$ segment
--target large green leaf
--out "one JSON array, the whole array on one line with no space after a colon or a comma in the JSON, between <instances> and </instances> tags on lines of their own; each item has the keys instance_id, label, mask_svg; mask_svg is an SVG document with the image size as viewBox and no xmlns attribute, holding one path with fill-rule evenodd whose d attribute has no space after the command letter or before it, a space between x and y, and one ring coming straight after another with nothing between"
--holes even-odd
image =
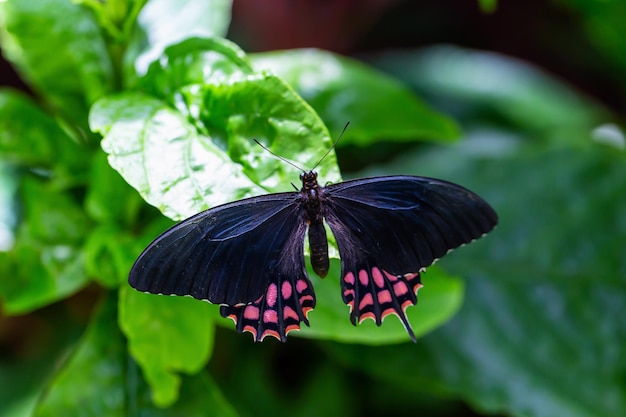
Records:
<instances>
[{"instance_id":1,"label":"large green leaf","mask_svg":"<svg viewBox=\"0 0 626 417\"><path fill-rule=\"evenodd\" d=\"M396 140L420 140L449 141L459 136L459 130L454 121L432 110L400 82L390 77L356 61L320 50L309 49L273 52L251 55L253 66L258 70L267 69L286 80L320 115L329 126L331 131L339 133L347 122L352 122L351 126L342 142L366 145L381 139Z\"/></svg>"},{"instance_id":2,"label":"large green leaf","mask_svg":"<svg viewBox=\"0 0 626 417\"><path fill-rule=\"evenodd\" d=\"M119 323L129 342L129 350L142 369L145 377L152 389L154 402L161 406L168 406L176 401L181 380L176 372L196 373L206 365L212 350L214 327L213 319L216 309L212 315L210 310L218 307L186 297L175 297L159 296L137 292L124 284L120 289L120 312Z\"/></svg>"},{"instance_id":3,"label":"large green leaf","mask_svg":"<svg viewBox=\"0 0 626 417\"><path fill-rule=\"evenodd\" d=\"M626 264L622 249L626 228L623 215L626 210L624 164L624 155L602 146L545 150L545 148L520 146L517 152L493 158L486 153L470 159L467 152L475 143L470 141L466 146L455 149L439 150L417 157L413 155L395 163L409 169L419 165L420 173L456 180L475 189L493 203L500 216L500 225L491 235L455 256L444 259L442 264L455 273L468 275L466 303L454 319L410 350L391 347L374 350L335 346L334 350L342 359L378 376L420 390L430 387L457 394L480 409L520 416L552 417L565 415L574 417L617 416L626 413L626 358L623 354L626 340L626 284Z\"/></svg>"},{"instance_id":4,"label":"large green leaf","mask_svg":"<svg viewBox=\"0 0 626 417\"><path fill-rule=\"evenodd\" d=\"M292 90L276 77L265 75L233 77L220 84L209 84L186 91L186 107L195 112L202 134L188 121L187 117L158 100L148 96L129 93L103 99L93 107L90 121L92 128L104 135L102 146L109 155L109 162L150 203L162 210L167 216L177 219L187 217L209 207L267 191L283 191L290 188L290 182L299 175L295 169L270 155L253 142L252 137L262 141L276 153L285 157L298 157L297 163L304 167L313 166L330 146L330 139L327 131L317 116ZM334 156L330 154L318 168L323 179L333 181L339 178Z\"/></svg>"},{"instance_id":5,"label":"large green leaf","mask_svg":"<svg viewBox=\"0 0 626 417\"><path fill-rule=\"evenodd\" d=\"M291 160L303 170L316 168L322 181L338 182L340 178L334 152L327 153L332 144L329 132L313 109L280 78L266 73L258 73L249 75L235 75L218 83L208 83L202 86L190 86L183 90L184 101L189 117L197 117L199 129L210 134L216 144L227 149L228 154L232 161L241 165L246 175L265 189L272 192L293 190L290 182L299 177L300 170L270 155L250 139L256 139L270 149L275 154Z\"/></svg>"},{"instance_id":6,"label":"large green leaf","mask_svg":"<svg viewBox=\"0 0 626 417\"><path fill-rule=\"evenodd\" d=\"M2 347L0 360L0 417L31 417L48 380L58 371L58 364L64 361L84 329L83 323L76 319L76 311L57 306L28 315L10 318L0 316L0 343Z\"/></svg>"},{"instance_id":7,"label":"large green leaf","mask_svg":"<svg viewBox=\"0 0 626 417\"><path fill-rule=\"evenodd\" d=\"M114 73L105 42L95 19L90 11L69 0L42 0L34 2L29 0L13 0L0 3L0 24L2 47L6 57L17 67L22 77L50 103L56 111L82 127L87 119L87 110L94 101L112 90L114 82Z\"/></svg>"},{"instance_id":8,"label":"large green leaf","mask_svg":"<svg viewBox=\"0 0 626 417\"><path fill-rule=\"evenodd\" d=\"M124 338L117 325L117 298L112 291L96 310L96 314L82 338L76 350L50 384L35 413L36 417L49 416L107 416L111 417L132 415L155 416L224 416L231 417L236 415L232 407L226 401L220 391L207 374L184 378L179 401L166 409L156 408L152 403L149 391L136 365L128 355ZM149 320L145 325L150 326Z\"/></svg>"},{"instance_id":9,"label":"large green leaf","mask_svg":"<svg viewBox=\"0 0 626 417\"><path fill-rule=\"evenodd\" d=\"M173 106L178 103L181 88L188 85L195 85L209 83L219 83L225 78L241 73L248 74L252 73L252 69L246 55L237 45L223 38L214 37L210 38L192 38L166 48L161 56L151 64L146 75L141 78L140 85L143 90L160 98L167 99Z\"/></svg>"},{"instance_id":10,"label":"large green leaf","mask_svg":"<svg viewBox=\"0 0 626 417\"><path fill-rule=\"evenodd\" d=\"M206 138L199 134L184 116L161 101L145 95L127 93L98 101L92 110L90 123L93 129L104 136L102 146L109 155L109 162L131 186L137 189L147 202L154 205L170 217L177 219L187 217L208 207L245 196L262 190L243 175L241 167L231 163L226 155ZM229 178L225 185L224 178Z\"/></svg>"},{"instance_id":11,"label":"large green leaf","mask_svg":"<svg viewBox=\"0 0 626 417\"><path fill-rule=\"evenodd\" d=\"M128 364L123 337L116 324L116 297L108 296L96 310L96 314L74 353L53 380L35 412L36 417L67 415L86 416L125 416L126 398L127 368Z\"/></svg>"},{"instance_id":12,"label":"large green leaf","mask_svg":"<svg viewBox=\"0 0 626 417\"><path fill-rule=\"evenodd\" d=\"M0 293L5 311L11 314L24 313L62 299L80 289L87 281L83 263L83 255L81 245L90 228L89 221L81 209L70 195L55 189L52 183L44 182L31 178L23 178L21 186L21 199L25 208L22 221L18 229L15 246L8 252L0 253Z\"/></svg>"}]
</instances>

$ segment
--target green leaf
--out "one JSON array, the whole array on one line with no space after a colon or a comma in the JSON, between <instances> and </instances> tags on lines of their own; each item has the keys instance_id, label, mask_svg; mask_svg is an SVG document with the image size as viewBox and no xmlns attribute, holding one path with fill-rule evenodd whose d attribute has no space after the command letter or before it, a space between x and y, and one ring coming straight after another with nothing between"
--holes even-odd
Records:
<instances>
[{"instance_id":1,"label":"green leaf","mask_svg":"<svg viewBox=\"0 0 626 417\"><path fill-rule=\"evenodd\" d=\"M77 415L82 416L108 416L112 417L133 415L156 416L237 416L232 407L225 400L218 387L207 374L183 378L180 400L169 409L156 408L152 403L149 390L132 359L128 356L125 340L117 325L117 310L118 300L114 292L109 292L103 302L97 307L95 315L73 354L52 381L35 412L35 417ZM184 344L196 331L180 336L180 344ZM145 325L150 326L150 319Z\"/></svg>"},{"instance_id":2,"label":"green leaf","mask_svg":"<svg viewBox=\"0 0 626 417\"><path fill-rule=\"evenodd\" d=\"M134 224L144 203L142 199L137 194L109 164L106 155L102 152L98 152L93 156L87 194L85 200L85 209L91 218L101 223L107 223L122 226L129 226Z\"/></svg>"},{"instance_id":3,"label":"green leaf","mask_svg":"<svg viewBox=\"0 0 626 417\"><path fill-rule=\"evenodd\" d=\"M293 190L290 182L299 177L301 171L270 155L250 139L256 139L271 149L274 154L289 159L304 169L315 166L323 181L338 182L340 178L334 152L327 153L333 143L328 131L314 110L280 78L266 73L235 75L219 83L208 83L199 88L193 86L183 89L184 104L189 116L199 120L198 130L208 133L217 145L226 148L231 161L242 165L246 175L266 190L272 192Z\"/></svg>"},{"instance_id":4,"label":"green leaf","mask_svg":"<svg viewBox=\"0 0 626 417\"><path fill-rule=\"evenodd\" d=\"M186 116L151 97L130 93L107 98L100 101L93 107L90 120L91 128L103 135L102 147L109 155L109 162L149 203L156 206L169 217L176 219L187 217L209 207L269 191L289 191L291 181L298 178L300 172L266 152L251 140L256 138L271 148L273 152L287 158L292 158L302 167L313 167L331 145L329 134L317 116L308 105L278 78L263 74L232 77L218 84L209 84L183 90L185 100L184 107L191 113ZM317 169L324 181L336 181L340 177L332 152ZM197 126L190 124L187 118L193 118Z\"/></svg>"},{"instance_id":5,"label":"green leaf","mask_svg":"<svg viewBox=\"0 0 626 417\"><path fill-rule=\"evenodd\" d=\"M151 0L146 3L138 17L137 26L137 32L130 46L126 61L135 68L133 72L144 74L151 62L161 55L166 47L189 38L197 37L226 36L230 20L231 0L181 0L174 3L168 0Z\"/></svg>"},{"instance_id":6,"label":"green leaf","mask_svg":"<svg viewBox=\"0 0 626 417\"><path fill-rule=\"evenodd\" d=\"M166 409L162 409L151 407L142 407L150 412L150 416L157 417L177 417L181 416L190 417L237 417L238 414L236 410L225 398L216 382L210 377L208 373L204 372L193 376L184 376L179 399L177 403Z\"/></svg>"},{"instance_id":7,"label":"green leaf","mask_svg":"<svg viewBox=\"0 0 626 417\"><path fill-rule=\"evenodd\" d=\"M125 416L127 358L124 339L116 324L116 297L109 294L97 310L96 314L72 356L53 380L35 412L36 417L68 415L103 416Z\"/></svg>"},{"instance_id":8,"label":"green leaf","mask_svg":"<svg viewBox=\"0 0 626 417\"><path fill-rule=\"evenodd\" d=\"M58 371L58 364L66 360L68 352L72 349L84 329L83 323L76 319L76 311L64 308L52 308L25 316L10 318L5 316L0 319L0 340L2 344L2 354L0 360L0 417L28 417L32 416L38 400L51 377Z\"/></svg>"},{"instance_id":9,"label":"green leaf","mask_svg":"<svg viewBox=\"0 0 626 417\"><path fill-rule=\"evenodd\" d=\"M89 163L88 151L78 145L64 132L53 118L41 110L30 98L19 92L8 89L0 89L0 154L2 159L13 164L30 168L44 169L51 172L55 180L61 183L74 183L82 180L83 174Z\"/></svg>"},{"instance_id":10,"label":"green leaf","mask_svg":"<svg viewBox=\"0 0 626 417\"><path fill-rule=\"evenodd\" d=\"M345 343L358 343L372 345L379 345L409 342L410 338L398 318L392 317L385 320L379 328L373 320L366 320L357 326L353 326L349 319L349 307L341 300L340 275L340 263L338 259L331 259L331 270L327 279L322 280L310 270L308 272L315 289L317 302L315 309L309 313L310 327L303 327L301 331L289 334L292 335L339 341ZM417 306L409 307L406 312L416 337L421 337L447 321L460 309L463 298L463 282L459 279L446 274L439 268L432 266L422 275L424 286L419 293L419 301Z\"/></svg>"},{"instance_id":11,"label":"green leaf","mask_svg":"<svg viewBox=\"0 0 626 417\"><path fill-rule=\"evenodd\" d=\"M90 11L69 0L42 0L34 2L29 0L12 0L0 3L0 26L3 52L19 71L22 77L49 102L55 110L79 126L84 126L89 106L96 100L113 89L114 72L103 37L95 19Z\"/></svg>"},{"instance_id":12,"label":"green leaf","mask_svg":"<svg viewBox=\"0 0 626 417\"><path fill-rule=\"evenodd\" d=\"M454 121L432 110L400 82L359 62L324 51L311 49L274 52L250 55L256 70L267 69L286 80L320 115L329 126L331 132L339 133L347 122L352 123L342 142L366 145L384 138L403 141L421 139L437 141L449 141L459 136L459 130Z\"/></svg>"},{"instance_id":13,"label":"green leaf","mask_svg":"<svg viewBox=\"0 0 626 417\"><path fill-rule=\"evenodd\" d=\"M177 372L196 373L206 365L212 351L214 329L213 316L210 312L218 307L186 297L169 297L140 293L125 285L120 288L120 326L129 340L129 350L142 369L146 379L151 385L154 403L160 406L169 406L177 400L180 381Z\"/></svg>"},{"instance_id":14,"label":"green leaf","mask_svg":"<svg viewBox=\"0 0 626 417\"><path fill-rule=\"evenodd\" d=\"M418 390L430 387L456 394L485 412L538 417L561 416L583 417L622 415L626 407L626 357L621 353L626 334L626 321L619 319L626 314L625 260L622 249L626 226L622 216L626 210L624 164L624 154L604 147L546 149L532 145L508 155L468 157L473 141L462 147L437 150L418 157L412 155L397 163L420 167L420 173L460 182L477 191L493 204L500 216L500 225L493 233L455 255L443 259L441 263L455 274L468 274L466 301L459 314L445 326L428 336L414 349L353 349L339 346L335 351L343 360L384 379Z\"/></svg>"},{"instance_id":15,"label":"green leaf","mask_svg":"<svg viewBox=\"0 0 626 417\"><path fill-rule=\"evenodd\" d=\"M87 280L83 263L83 253L80 247L90 227L88 220L81 209L69 195L53 188L53 183L43 183L32 178L23 178L21 186L22 201L24 205L24 218L18 229L15 246L8 252L0 254L0 295L4 301L4 309L10 314L24 313L59 300L73 293L86 284Z\"/></svg>"},{"instance_id":16,"label":"green leaf","mask_svg":"<svg viewBox=\"0 0 626 417\"><path fill-rule=\"evenodd\" d=\"M32 100L22 93L12 89L1 89L0 94L0 130L2 134L0 138L0 148L2 159L17 164L39 167L51 167L59 158L59 150L63 149L62 145L68 138L52 118L44 113Z\"/></svg>"},{"instance_id":17,"label":"green leaf","mask_svg":"<svg viewBox=\"0 0 626 417\"><path fill-rule=\"evenodd\" d=\"M136 257L136 253L141 250L135 237L113 225L102 225L95 228L86 241L84 247L84 260L85 270L88 276L95 281L108 288L114 288L118 286L128 278L128 273Z\"/></svg>"},{"instance_id":18,"label":"green leaf","mask_svg":"<svg viewBox=\"0 0 626 417\"><path fill-rule=\"evenodd\" d=\"M23 177L21 185L21 194L24 205L24 219L31 229L32 235L43 243L79 245L86 236L90 227L90 222L82 208L69 193L56 188L54 183L45 182L29 177Z\"/></svg>"},{"instance_id":19,"label":"green leaf","mask_svg":"<svg viewBox=\"0 0 626 417\"><path fill-rule=\"evenodd\" d=\"M23 314L50 304L73 294L85 285L87 281L83 266L83 253L77 248L69 245L59 244L43 244L34 238L30 228L23 226L17 236L17 242L10 252L0 252L0 298L3 302L3 310L8 314Z\"/></svg>"},{"instance_id":20,"label":"green leaf","mask_svg":"<svg viewBox=\"0 0 626 417\"><path fill-rule=\"evenodd\" d=\"M161 210L166 216L176 219L182 219L214 205L263 191L244 175L240 166L232 164L224 153L205 137L199 134L183 115L156 99L143 95L128 93L100 100L92 109L90 122L93 130L99 132L104 136L102 147L109 155L109 162L131 186L138 190L144 199Z\"/></svg>"},{"instance_id":21,"label":"green leaf","mask_svg":"<svg viewBox=\"0 0 626 417\"><path fill-rule=\"evenodd\" d=\"M244 52L236 45L226 39L218 38L192 38L166 48L162 55L151 64L146 75L141 80L140 85L144 91L159 97L168 99L172 105L176 103L181 87L193 84L216 83L235 74L250 74L252 69Z\"/></svg>"}]
</instances>

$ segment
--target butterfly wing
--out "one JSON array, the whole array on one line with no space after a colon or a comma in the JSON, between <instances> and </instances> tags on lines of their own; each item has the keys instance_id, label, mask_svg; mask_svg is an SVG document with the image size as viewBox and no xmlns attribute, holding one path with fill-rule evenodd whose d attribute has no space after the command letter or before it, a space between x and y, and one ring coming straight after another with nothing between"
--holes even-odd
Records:
<instances>
[{"instance_id":1,"label":"butterfly wing","mask_svg":"<svg viewBox=\"0 0 626 417\"><path fill-rule=\"evenodd\" d=\"M445 181L423 177L403 176L390 176L355 180L331 185L325 188L325 218L336 239L341 257L342 273L342 297L351 310L351 322L355 324L367 318L373 318L379 326L387 314L395 314L400 318L411 338L415 338L405 313L407 307L417 302L416 293L421 286L419 272L450 250L480 237L493 229L497 222L497 216L493 209L477 195L462 187Z\"/></svg>"},{"instance_id":2,"label":"butterfly wing","mask_svg":"<svg viewBox=\"0 0 626 417\"><path fill-rule=\"evenodd\" d=\"M148 246L136 261L129 275L129 285L140 291L159 294L188 295L222 305L221 315L234 319L239 331L250 331L257 341L270 334L284 340L287 332L298 328L301 321L308 325L306 314L315 304L314 294L305 269L303 250L306 222L303 218L304 213L298 201L298 192L273 194L245 199L213 208L186 219L166 231Z\"/></svg>"}]
</instances>

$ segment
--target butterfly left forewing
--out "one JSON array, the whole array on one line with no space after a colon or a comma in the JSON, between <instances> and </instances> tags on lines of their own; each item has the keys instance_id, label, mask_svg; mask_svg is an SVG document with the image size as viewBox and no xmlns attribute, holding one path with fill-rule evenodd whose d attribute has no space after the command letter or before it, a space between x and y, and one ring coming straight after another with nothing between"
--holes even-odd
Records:
<instances>
[{"instance_id":1,"label":"butterfly left forewing","mask_svg":"<svg viewBox=\"0 0 626 417\"><path fill-rule=\"evenodd\" d=\"M221 315L234 319L239 331L250 331L258 341L269 335L284 340L286 333L299 327L300 322L306 322L306 313L315 306L315 297L305 269L303 247L306 227L296 193L280 193L246 199L216 207L198 214L177 224L155 239L136 261L129 276L129 284L138 290L158 294L187 295L222 305Z\"/></svg>"},{"instance_id":2,"label":"butterfly left forewing","mask_svg":"<svg viewBox=\"0 0 626 417\"><path fill-rule=\"evenodd\" d=\"M416 303L416 292L421 286L419 272L452 249L478 238L491 230L497 222L497 215L487 203L471 191L454 184L430 178L406 176L394 176L355 180L328 186L325 190L325 218L335 236L341 257L342 271L342 293L344 301L350 306L352 323L357 323L366 318L373 318L379 326L385 316L393 313L399 317L413 340L415 338L405 313L407 307Z\"/></svg>"}]
</instances>

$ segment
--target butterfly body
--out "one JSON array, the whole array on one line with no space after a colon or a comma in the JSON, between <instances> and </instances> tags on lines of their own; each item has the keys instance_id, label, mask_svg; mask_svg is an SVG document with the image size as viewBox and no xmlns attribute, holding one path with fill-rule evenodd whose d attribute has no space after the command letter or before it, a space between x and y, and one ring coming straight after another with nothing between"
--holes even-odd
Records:
<instances>
[{"instance_id":1,"label":"butterfly body","mask_svg":"<svg viewBox=\"0 0 626 417\"><path fill-rule=\"evenodd\" d=\"M323 202L324 194L324 190L317 184L317 173L313 171L301 173L300 178L303 184L303 186L300 192L303 206L305 210L307 218L311 266L315 273L319 276L323 278L327 275L329 268L328 245L326 230L324 226L324 206Z\"/></svg>"},{"instance_id":2,"label":"butterfly body","mask_svg":"<svg viewBox=\"0 0 626 417\"><path fill-rule=\"evenodd\" d=\"M304 239L308 230L311 265L317 275L325 277L329 269L328 244L324 222L330 227L340 252L342 298L349 307L353 325L371 317L379 326L387 315L393 314L399 317L411 338L416 341L404 310L417 302L416 294L421 285L419 273L450 250L484 235L497 224L497 216L491 207L477 195L458 185L431 178L411 176L374 177L343 182L322 187L318 185L316 172L310 171L301 174L302 187L300 191L265 195L242 200L212 208L183 221L163 233L142 253L131 270L129 284L140 291L162 294L189 295L221 305L221 314L234 320L238 331L250 331L257 341L271 335L284 341L288 332L300 328L300 323L308 324L307 314L315 307L315 295L306 271L304 259Z\"/></svg>"}]
</instances>

